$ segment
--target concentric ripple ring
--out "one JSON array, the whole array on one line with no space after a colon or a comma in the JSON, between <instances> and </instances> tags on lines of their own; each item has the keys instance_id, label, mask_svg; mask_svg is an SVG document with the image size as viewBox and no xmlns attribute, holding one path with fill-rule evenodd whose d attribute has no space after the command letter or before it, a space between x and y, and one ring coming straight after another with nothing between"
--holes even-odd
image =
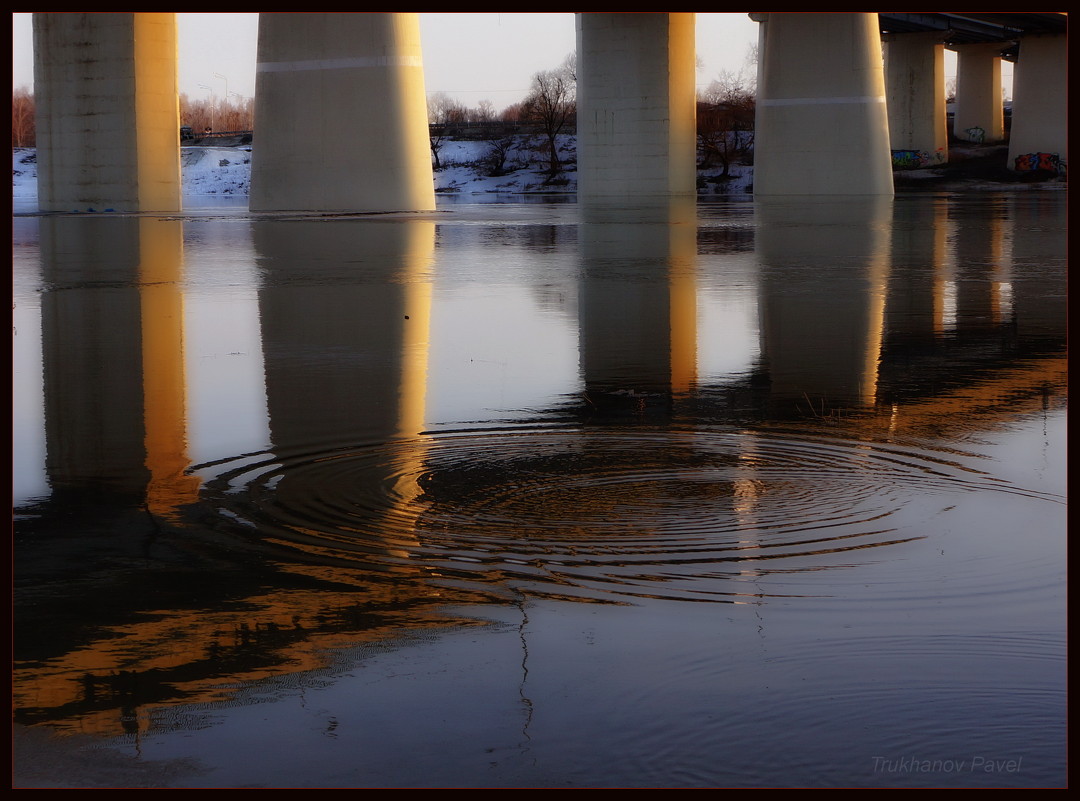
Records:
<instances>
[{"instance_id":1,"label":"concentric ripple ring","mask_svg":"<svg viewBox=\"0 0 1080 801\"><path fill-rule=\"evenodd\" d=\"M585 429L555 428L491 429L433 434L330 451L264 453L216 465L205 494L220 514L275 542L331 558L397 566L422 566L440 580L502 585L599 601L619 596L667 597L688 600L723 600L765 594L747 581L773 572L794 573L848 567L871 559L875 549L914 542L922 537L910 516L939 513L967 492L1014 492L1060 504L1061 499L1012 487L964 465L912 448L809 435L708 429Z\"/></svg>"}]
</instances>

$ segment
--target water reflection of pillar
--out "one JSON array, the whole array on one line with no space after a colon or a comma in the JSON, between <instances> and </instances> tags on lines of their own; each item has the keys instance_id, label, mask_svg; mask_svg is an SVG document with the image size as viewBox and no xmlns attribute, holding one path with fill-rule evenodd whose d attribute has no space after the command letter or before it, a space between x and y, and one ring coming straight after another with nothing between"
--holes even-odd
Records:
<instances>
[{"instance_id":1,"label":"water reflection of pillar","mask_svg":"<svg viewBox=\"0 0 1080 801\"><path fill-rule=\"evenodd\" d=\"M430 319L431 267L434 249L435 223L423 221L352 221L257 222L253 233L264 280L259 298L271 439L276 453L309 453L314 458L344 448L397 441L401 445L393 462L374 465L365 480L372 487L392 485L398 507L406 507L420 493L415 481L422 472L425 398ZM286 471L276 488L281 499L312 490ZM395 515L397 536L413 536L404 530L403 508L386 509Z\"/></svg>"},{"instance_id":2,"label":"water reflection of pillar","mask_svg":"<svg viewBox=\"0 0 1080 801\"><path fill-rule=\"evenodd\" d=\"M696 278L697 234L696 209L686 202L674 201L670 205L670 271L669 276L671 335L671 384L673 395L688 395L697 388L697 282Z\"/></svg>"},{"instance_id":3,"label":"water reflection of pillar","mask_svg":"<svg viewBox=\"0 0 1080 801\"><path fill-rule=\"evenodd\" d=\"M980 206L977 213L972 213L971 208L963 204L954 205L951 249L957 262L953 292L955 311L955 327L958 333L966 331L975 332L997 326L1002 320L1002 290L1007 285L1005 244L1004 209L998 203L987 207Z\"/></svg>"},{"instance_id":4,"label":"water reflection of pillar","mask_svg":"<svg viewBox=\"0 0 1080 801\"><path fill-rule=\"evenodd\" d=\"M648 396L661 396L668 400L693 391L697 378L696 215L693 199L677 199L619 207L610 204L582 206L582 269L580 309L580 358L587 392L594 403L600 400L645 404Z\"/></svg>"},{"instance_id":5,"label":"water reflection of pillar","mask_svg":"<svg viewBox=\"0 0 1080 801\"><path fill-rule=\"evenodd\" d=\"M758 465L762 463L757 440L759 436L751 430L742 435L735 464L735 476L732 482L732 510L738 530L738 541L742 555L746 557L740 564L738 574L743 579L756 580L760 574L758 563L751 555L760 543L760 531L758 517L758 509L765 485L758 475ZM741 591L740 595L757 595L760 591L756 588L748 591Z\"/></svg>"},{"instance_id":6,"label":"water reflection of pillar","mask_svg":"<svg viewBox=\"0 0 1080 801\"><path fill-rule=\"evenodd\" d=\"M182 222L175 220L139 219L140 258L139 271L141 304L142 368L144 391L144 418L146 463L150 476L147 492L147 506L152 513L165 517L172 515L180 505L193 502L197 498L199 479L184 472L188 466L186 420L186 389L184 355L184 310L181 284L183 269L182 259L183 237Z\"/></svg>"},{"instance_id":7,"label":"water reflection of pillar","mask_svg":"<svg viewBox=\"0 0 1080 801\"><path fill-rule=\"evenodd\" d=\"M946 202L908 202L898 197L894 209L891 252L892 269L889 281L886 327L890 342L905 345L931 344L945 331L945 293L951 279L952 262L948 257L947 245L948 225Z\"/></svg>"},{"instance_id":8,"label":"water reflection of pillar","mask_svg":"<svg viewBox=\"0 0 1080 801\"><path fill-rule=\"evenodd\" d=\"M848 197L806 202L801 199L757 201L759 255L761 262L762 353L771 381L771 395L776 411L826 417L843 408L872 406L876 400L890 254L892 197Z\"/></svg>"},{"instance_id":9,"label":"water reflection of pillar","mask_svg":"<svg viewBox=\"0 0 1080 801\"><path fill-rule=\"evenodd\" d=\"M383 441L420 430L423 411L430 305L430 268L434 246L434 224L420 221L278 222L256 222L253 237L264 277L259 299L271 434L275 449L298 447L315 450L360 442Z\"/></svg>"},{"instance_id":10,"label":"water reflection of pillar","mask_svg":"<svg viewBox=\"0 0 1080 801\"><path fill-rule=\"evenodd\" d=\"M195 497L199 479L183 474L187 466L182 294L179 283L181 278L182 222L128 218L55 218L42 220L42 248L47 282L56 287L43 297L43 334L47 452L47 468L54 491L89 491L102 501L106 495L121 496L140 506L145 502L153 513L164 514Z\"/></svg>"},{"instance_id":11,"label":"water reflection of pillar","mask_svg":"<svg viewBox=\"0 0 1080 801\"><path fill-rule=\"evenodd\" d=\"M410 227L413 233L401 261L403 268L403 287L405 315L402 340L401 377L399 386L400 412L396 437L404 439L420 440L426 421L426 394L430 345L430 326L432 285L430 269L433 261L434 239L434 224L414 223ZM410 456L395 484L395 496L401 500L403 505L411 505L421 492L416 480L422 473L424 448L411 448L408 452Z\"/></svg>"},{"instance_id":12,"label":"water reflection of pillar","mask_svg":"<svg viewBox=\"0 0 1080 801\"><path fill-rule=\"evenodd\" d=\"M1004 218L1000 221L1001 237L1001 246L1000 255L992 266L990 274L991 322L996 325L1009 324L1013 318L1012 287L1012 239L1008 232L1011 220Z\"/></svg>"},{"instance_id":13,"label":"water reflection of pillar","mask_svg":"<svg viewBox=\"0 0 1080 801\"><path fill-rule=\"evenodd\" d=\"M1056 193L1017 193L1008 200L1010 230L1010 262L1012 301L1017 336L1022 341L1031 343L1046 342L1056 349L1063 343L1067 326L1067 293L1060 289L1065 283L1068 264L1067 237L1061 234L1068 229L1068 207Z\"/></svg>"},{"instance_id":14,"label":"water reflection of pillar","mask_svg":"<svg viewBox=\"0 0 1080 801\"><path fill-rule=\"evenodd\" d=\"M99 503L116 497L138 504L147 484L143 406L140 301L137 279L140 260L137 219L113 217L48 217L41 219L41 245L44 283L52 288L42 296L42 344L47 476L54 496L86 495Z\"/></svg>"}]
</instances>

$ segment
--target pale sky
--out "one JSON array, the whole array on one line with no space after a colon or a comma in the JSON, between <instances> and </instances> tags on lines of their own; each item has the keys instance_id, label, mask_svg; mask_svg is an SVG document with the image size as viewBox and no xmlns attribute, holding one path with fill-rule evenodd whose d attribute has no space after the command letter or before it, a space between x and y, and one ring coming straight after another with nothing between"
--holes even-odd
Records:
<instances>
[{"instance_id":1,"label":"pale sky","mask_svg":"<svg viewBox=\"0 0 1080 801\"><path fill-rule=\"evenodd\" d=\"M428 93L445 92L471 108L486 98L499 110L524 98L534 73L557 67L576 46L575 22L573 13L458 13L420 13L426 89ZM220 98L227 93L250 97L254 94L257 27L257 13L179 13L180 90L193 98L213 94ZM747 54L757 41L757 25L744 13L698 13L696 24L699 62L698 85L704 89L723 69L735 74L746 67ZM32 28L30 12L13 14L13 88L33 86Z\"/></svg>"},{"instance_id":2,"label":"pale sky","mask_svg":"<svg viewBox=\"0 0 1080 801\"><path fill-rule=\"evenodd\" d=\"M457 13L420 13L426 89L428 93L445 92L470 108L487 98L498 111L525 98L534 73L556 67L576 48L575 23L573 13ZM252 13L178 13L178 31L180 51L179 78L180 90L193 98L231 94L249 97L254 95L258 14ZM698 88L703 89L723 71L752 75L753 68L746 59L757 43L758 25L742 13L696 13ZM33 86L33 69L31 13L14 13L13 18L13 88ZM955 54L946 50L946 78L955 78ZM1003 82L1011 97L1012 64L1004 63Z\"/></svg>"}]
</instances>

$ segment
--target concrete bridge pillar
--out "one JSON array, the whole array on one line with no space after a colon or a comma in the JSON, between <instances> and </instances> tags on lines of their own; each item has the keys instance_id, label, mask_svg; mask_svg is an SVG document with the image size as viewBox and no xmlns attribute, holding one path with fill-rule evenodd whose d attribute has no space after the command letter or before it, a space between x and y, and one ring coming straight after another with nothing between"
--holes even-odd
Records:
<instances>
[{"instance_id":1,"label":"concrete bridge pillar","mask_svg":"<svg viewBox=\"0 0 1080 801\"><path fill-rule=\"evenodd\" d=\"M42 211L178 211L181 207L176 21L174 13L62 13L34 13L35 86L38 165L38 203Z\"/></svg>"},{"instance_id":2,"label":"concrete bridge pillar","mask_svg":"<svg viewBox=\"0 0 1080 801\"><path fill-rule=\"evenodd\" d=\"M583 199L696 194L696 125L694 13L621 13L595 12L577 14L578 86L578 198Z\"/></svg>"},{"instance_id":3,"label":"concrete bridge pillar","mask_svg":"<svg viewBox=\"0 0 1080 801\"><path fill-rule=\"evenodd\" d=\"M264 13L260 14L256 85L256 112L257 146L253 154L250 205L251 210L375 211L423 211L435 208L418 17L416 13Z\"/></svg>"},{"instance_id":4,"label":"concrete bridge pillar","mask_svg":"<svg viewBox=\"0 0 1080 801\"><path fill-rule=\"evenodd\" d=\"M893 34L887 40L885 69L890 142L892 151L914 152L917 163L910 166L931 166L948 162L948 137L946 113L944 62L944 43L939 32L923 34Z\"/></svg>"},{"instance_id":5,"label":"concrete bridge pillar","mask_svg":"<svg viewBox=\"0 0 1080 801\"><path fill-rule=\"evenodd\" d=\"M1016 159L1032 154L1044 153L1057 156L1063 170L1068 160L1067 133L1067 36L1049 36L1026 37L1021 40L1019 58L1014 71L1012 127L1010 133L1009 166L1018 169L1025 165Z\"/></svg>"},{"instance_id":6,"label":"concrete bridge pillar","mask_svg":"<svg viewBox=\"0 0 1080 801\"><path fill-rule=\"evenodd\" d=\"M751 15L764 26L761 42L755 140L754 195L893 194L893 182L880 33L877 13L824 12L820 13L772 12Z\"/></svg>"},{"instance_id":7,"label":"concrete bridge pillar","mask_svg":"<svg viewBox=\"0 0 1080 801\"><path fill-rule=\"evenodd\" d=\"M1004 138L1003 100L1001 73L1001 42L958 46L956 108L954 120L954 135L961 140L979 143L990 143L1001 142Z\"/></svg>"}]
</instances>

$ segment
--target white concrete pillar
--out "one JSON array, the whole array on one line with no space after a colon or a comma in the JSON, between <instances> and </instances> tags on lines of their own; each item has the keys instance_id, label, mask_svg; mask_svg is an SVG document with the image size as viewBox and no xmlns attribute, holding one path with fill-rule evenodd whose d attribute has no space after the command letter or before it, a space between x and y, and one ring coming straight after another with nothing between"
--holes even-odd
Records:
<instances>
[{"instance_id":1,"label":"white concrete pillar","mask_svg":"<svg viewBox=\"0 0 1080 801\"><path fill-rule=\"evenodd\" d=\"M260 14L255 113L256 140L252 150L251 210L374 211L421 211L434 209L435 203L428 134L418 15L414 13L264 13Z\"/></svg>"},{"instance_id":2,"label":"white concrete pillar","mask_svg":"<svg viewBox=\"0 0 1080 801\"><path fill-rule=\"evenodd\" d=\"M756 117L754 195L876 194L892 195L893 183L880 32L877 13L817 12L754 13L753 18L764 24Z\"/></svg>"},{"instance_id":3,"label":"white concrete pillar","mask_svg":"<svg viewBox=\"0 0 1080 801\"><path fill-rule=\"evenodd\" d=\"M34 13L35 86L38 165L38 203L43 211L179 211L181 204L176 22L174 13L62 13Z\"/></svg>"},{"instance_id":4,"label":"white concrete pillar","mask_svg":"<svg viewBox=\"0 0 1080 801\"><path fill-rule=\"evenodd\" d=\"M1020 43L1019 58L1014 70L1014 80L1009 155L1009 167L1016 169L1026 165L1017 163L1017 158L1043 153L1057 157L1063 171L1068 160L1067 89L1067 36L1052 36L1024 37Z\"/></svg>"},{"instance_id":5,"label":"white concrete pillar","mask_svg":"<svg viewBox=\"0 0 1080 801\"><path fill-rule=\"evenodd\" d=\"M911 166L916 167L939 165L948 161L948 140L945 91L944 45L940 32L909 34L892 34L887 39L885 68L890 142L895 167Z\"/></svg>"},{"instance_id":6,"label":"white concrete pillar","mask_svg":"<svg viewBox=\"0 0 1080 801\"><path fill-rule=\"evenodd\" d=\"M954 136L961 140L979 143L990 143L1001 142L1004 138L1003 100L1001 73L1001 51L1004 46L1001 42L957 46L957 82L956 105L953 129Z\"/></svg>"},{"instance_id":7,"label":"white concrete pillar","mask_svg":"<svg viewBox=\"0 0 1080 801\"><path fill-rule=\"evenodd\" d=\"M577 119L578 199L696 194L696 125L694 13L578 13L577 17L578 81Z\"/></svg>"}]
</instances>

